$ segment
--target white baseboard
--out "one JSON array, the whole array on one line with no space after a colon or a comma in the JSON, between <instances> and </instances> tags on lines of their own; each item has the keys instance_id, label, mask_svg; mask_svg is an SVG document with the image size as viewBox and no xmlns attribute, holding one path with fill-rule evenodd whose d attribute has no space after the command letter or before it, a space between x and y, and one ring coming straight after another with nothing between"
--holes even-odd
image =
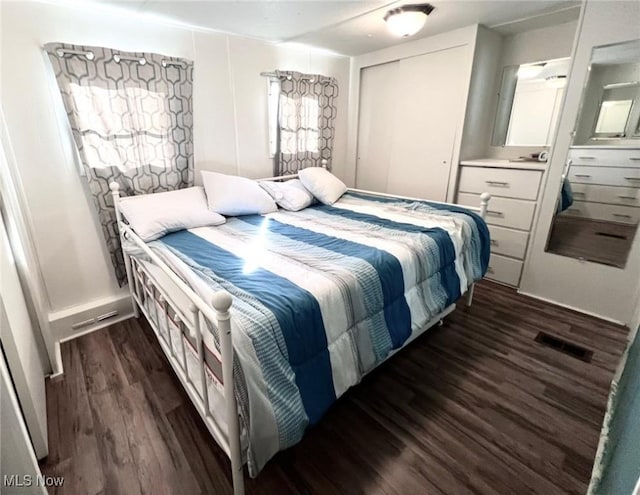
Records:
<instances>
[{"instance_id":1,"label":"white baseboard","mask_svg":"<svg viewBox=\"0 0 640 495\"><path fill-rule=\"evenodd\" d=\"M124 321L134 316L133 310L123 315L119 315L89 326L83 328L76 331L71 335L60 340L59 343L63 343L88 334L106 327L119 322Z\"/></svg>"},{"instance_id":2,"label":"white baseboard","mask_svg":"<svg viewBox=\"0 0 640 495\"><path fill-rule=\"evenodd\" d=\"M61 352L60 343L58 342L54 342L54 351L52 359L52 372L49 376L50 379L52 379L63 375L64 372Z\"/></svg>"},{"instance_id":3,"label":"white baseboard","mask_svg":"<svg viewBox=\"0 0 640 495\"><path fill-rule=\"evenodd\" d=\"M133 315L132 301L128 291L117 295L93 301L54 312L49 313L49 323L54 340L55 350L55 371L49 378L55 378L64 374L60 348L60 344L132 317ZM74 329L72 325L93 319L110 312L115 312L114 316Z\"/></svg>"},{"instance_id":4,"label":"white baseboard","mask_svg":"<svg viewBox=\"0 0 640 495\"><path fill-rule=\"evenodd\" d=\"M69 340L116 322L130 317L133 313L132 301L128 291L116 295L57 311L49 313L49 322L54 341L57 343ZM91 322L89 321L111 312L115 312L114 316L97 322ZM85 321L89 323L85 326L73 329L73 326Z\"/></svg>"},{"instance_id":5,"label":"white baseboard","mask_svg":"<svg viewBox=\"0 0 640 495\"><path fill-rule=\"evenodd\" d=\"M590 311L579 308L546 298L530 293L518 289L517 292L522 295L546 302L555 305L562 307L584 314L619 325L628 326L628 324Z\"/></svg>"}]
</instances>

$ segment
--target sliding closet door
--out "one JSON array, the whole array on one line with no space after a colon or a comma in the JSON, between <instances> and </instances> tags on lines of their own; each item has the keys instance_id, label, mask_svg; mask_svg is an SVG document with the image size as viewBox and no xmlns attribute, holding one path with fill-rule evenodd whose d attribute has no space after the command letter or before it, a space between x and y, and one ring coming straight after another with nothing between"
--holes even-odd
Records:
<instances>
[{"instance_id":1,"label":"sliding closet door","mask_svg":"<svg viewBox=\"0 0 640 495\"><path fill-rule=\"evenodd\" d=\"M400 60L399 65L398 80L393 90L397 117L395 123L391 151L392 157L387 186L389 193L442 201L446 199L454 145L464 106L463 85L467 66L467 46L462 46Z\"/></svg>"},{"instance_id":2,"label":"sliding closet door","mask_svg":"<svg viewBox=\"0 0 640 495\"><path fill-rule=\"evenodd\" d=\"M391 145L394 128L391 124L395 118L395 101L397 97L394 90L398 79L399 60L362 69L360 83L360 107L358 135L358 148L356 178L356 187L362 189L383 192L387 191L387 181L391 159Z\"/></svg>"}]
</instances>

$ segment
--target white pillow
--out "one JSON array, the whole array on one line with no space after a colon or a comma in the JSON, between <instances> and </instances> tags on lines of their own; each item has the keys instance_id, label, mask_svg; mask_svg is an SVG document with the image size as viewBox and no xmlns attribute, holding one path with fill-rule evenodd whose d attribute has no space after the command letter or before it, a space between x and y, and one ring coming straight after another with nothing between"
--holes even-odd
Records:
<instances>
[{"instance_id":1,"label":"white pillow","mask_svg":"<svg viewBox=\"0 0 640 495\"><path fill-rule=\"evenodd\" d=\"M315 200L313 195L307 190L299 179L293 179L285 182L263 181L259 182L260 186L264 188L276 202L281 207L290 211L299 211L311 205Z\"/></svg>"},{"instance_id":2,"label":"white pillow","mask_svg":"<svg viewBox=\"0 0 640 495\"><path fill-rule=\"evenodd\" d=\"M207 207L206 196L202 187L191 187L172 191L127 197L123 197L119 203L119 207L133 229L142 240L146 242L159 238L168 233L180 230L225 223L225 217L210 211Z\"/></svg>"},{"instance_id":3,"label":"white pillow","mask_svg":"<svg viewBox=\"0 0 640 495\"><path fill-rule=\"evenodd\" d=\"M228 216L234 216L256 214L263 214L277 211L277 205L266 191L262 189L256 181L247 178L222 174L213 172L201 171L208 204L210 210Z\"/></svg>"},{"instance_id":4,"label":"white pillow","mask_svg":"<svg viewBox=\"0 0 640 495\"><path fill-rule=\"evenodd\" d=\"M317 199L324 204L331 205L337 201L347 190L346 185L339 179L324 168L320 167L309 167L299 171L298 176L304 185L313 195Z\"/></svg>"}]
</instances>

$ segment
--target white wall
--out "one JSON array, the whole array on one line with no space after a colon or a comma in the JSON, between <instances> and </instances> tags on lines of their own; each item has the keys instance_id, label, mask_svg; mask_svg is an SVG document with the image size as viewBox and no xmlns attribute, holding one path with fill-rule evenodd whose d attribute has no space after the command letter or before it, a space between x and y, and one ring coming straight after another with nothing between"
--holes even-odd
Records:
<instances>
[{"instance_id":1,"label":"white wall","mask_svg":"<svg viewBox=\"0 0 640 495\"><path fill-rule=\"evenodd\" d=\"M1 6L1 102L28 206L34 244L39 259L48 301L52 331L56 339L68 336L70 324L116 307L123 313L130 308L125 292L117 287L93 207L73 159L69 135L53 106L59 102L56 86L40 47L45 43L54 41L111 47L127 51L155 52L194 60L194 144L196 168L258 177L272 175L272 162L268 155L266 83L260 72L278 68L325 74L337 78L340 90L334 149L333 168L338 176L345 177L347 104L349 81L349 59L298 46L273 45L248 39L170 25L155 19L146 19L109 10L99 11L40 3L2 1Z\"/></svg>"},{"instance_id":2,"label":"white wall","mask_svg":"<svg viewBox=\"0 0 640 495\"><path fill-rule=\"evenodd\" d=\"M460 160L483 158L487 156L487 149L491 140L493 125L487 125L487 122L491 122L496 109L497 99L497 92L501 81L502 67L500 60L503 38L496 32L483 27L478 28L469 94L466 111L460 156Z\"/></svg>"},{"instance_id":3,"label":"white wall","mask_svg":"<svg viewBox=\"0 0 640 495\"><path fill-rule=\"evenodd\" d=\"M501 60L501 66L516 65L566 57L570 56L578 21L573 21L565 23L528 31L511 35L504 38Z\"/></svg>"},{"instance_id":4,"label":"white wall","mask_svg":"<svg viewBox=\"0 0 640 495\"><path fill-rule=\"evenodd\" d=\"M490 121L492 131L497 107L497 93L505 66L518 65L566 57L570 57L577 26L577 20L565 23L523 32L504 37L502 43L502 52L498 66L498 72L496 76L496 85L491 95L493 108L492 117ZM533 152L539 152L543 147L524 147L520 146L498 147L490 146L491 134L486 144L485 155L494 158L515 158ZM483 158L481 155L473 158Z\"/></svg>"},{"instance_id":5,"label":"white wall","mask_svg":"<svg viewBox=\"0 0 640 495\"><path fill-rule=\"evenodd\" d=\"M562 175L576 120L593 47L635 39L640 36L640 3L634 1L604 2L588 0L583 13L583 23L576 46L562 114L555 143L552 149L546 183L544 189L540 215L521 281L521 292L529 294L627 324L631 322L640 291L640 236L636 235L625 270L574 259L545 252L546 241L554 213Z\"/></svg>"}]
</instances>

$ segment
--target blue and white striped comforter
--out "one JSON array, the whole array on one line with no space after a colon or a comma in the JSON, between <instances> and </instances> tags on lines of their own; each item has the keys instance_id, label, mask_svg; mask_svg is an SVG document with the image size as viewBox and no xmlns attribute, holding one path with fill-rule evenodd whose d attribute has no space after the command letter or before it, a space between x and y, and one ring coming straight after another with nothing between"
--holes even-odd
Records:
<instances>
[{"instance_id":1,"label":"blue and white striped comforter","mask_svg":"<svg viewBox=\"0 0 640 495\"><path fill-rule=\"evenodd\" d=\"M472 282L484 276L489 258L489 233L483 219L465 209L434 204L378 198L348 192L334 206L316 205L299 212L279 211L270 215L229 218L225 225L175 232L149 244L204 297L221 288L233 294L232 333L237 362L235 377L238 399L248 442L247 458L250 475L255 476L273 454L298 442L308 426L317 422L336 399L388 356L392 350L400 348L412 334L461 296Z\"/></svg>"}]
</instances>

